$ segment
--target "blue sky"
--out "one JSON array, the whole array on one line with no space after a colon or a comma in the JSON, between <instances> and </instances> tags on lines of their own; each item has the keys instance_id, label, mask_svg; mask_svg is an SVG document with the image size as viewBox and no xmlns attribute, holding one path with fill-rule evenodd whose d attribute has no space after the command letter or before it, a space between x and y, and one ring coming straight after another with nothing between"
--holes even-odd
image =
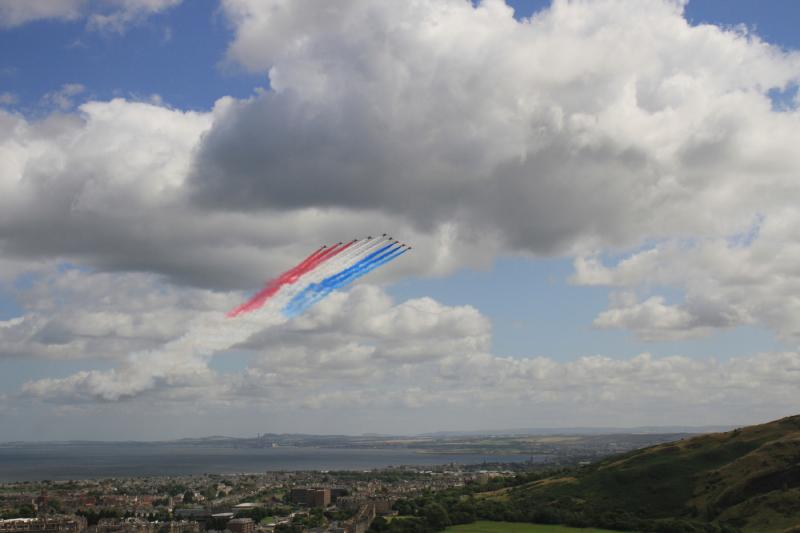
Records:
<instances>
[{"instance_id":1,"label":"blue sky","mask_svg":"<svg viewBox=\"0 0 800 533\"><path fill-rule=\"evenodd\" d=\"M794 349L796 333L762 306L731 319L742 307L733 305L705 323L702 314L727 296L698 293L700 281L666 273L655 279L599 283L574 279L576 257L600 257L609 269L647 249L672 258L670 247L650 244L670 241L671 233L663 228L635 237L629 228L602 243L589 227L583 235L551 247L534 245L493 249L478 238L463 246L472 259L437 269L417 265L379 279L396 303L428 297L449 308L471 306L492 324L488 350L497 358L546 358L562 365L594 354L626 362L645 352L657 358L680 356L703 361L725 360ZM290 85L296 76L311 85L308 70L292 70L293 51L269 51L265 60L231 45L251 46L245 23L238 21L214 0L186 1L136 19L119 31L88 28L86 13L70 21L58 18L32 21L0 29L0 95L5 95L5 110L30 123L75 116L77 105L89 101L106 102L115 98L156 105L174 111L208 113L222 96L258 105L271 83L263 62L277 61ZM27 316L37 282L72 270L89 276L101 272L153 274L160 295L190 291L238 289L231 301L246 293L245 287L208 282L219 270L190 277L182 260L164 260L155 265L97 255L66 247L65 251L20 253L19 261L70 261L55 274L24 267L0 285L0 321ZM800 17L800 4L793 1L693 0L685 8L685 17L692 25L711 24L725 32L740 25L787 52L800 48L796 24ZM16 398L22 383L45 379L64 379L85 371L110 372L122 359L95 352L63 357L0 356L0 392ZM662 331L663 323L642 325L643 315L626 319L636 308L611 305L624 292L672 317L694 312L684 332ZM237 349L212 359L208 368L233 375L245 371L259 360L258 350ZM766 90L776 112L795 113L796 81L777 88L766 83ZM247 126L244 117L227 128L216 128L203 139L203 153L216 158L230 146L221 132ZM751 218L744 213L738 223L734 213L721 229L688 229L705 239L726 238ZM549 1L511 1L518 19L549 10ZM282 250L262 263L268 268L286 267L299 247L288 253ZM21 403L13 416L30 411L53 415L46 404ZM612 327L596 327L595 322L607 310L620 312ZM276 125L264 124L264 137L294 125L294 117ZM338 59L326 55L315 68L336 68ZM389 219L398 213L397 206L375 207ZM302 245L326 239L327 235L304 234ZM285 192L280 189L269 189L265 205ZM726 413L711 414L714 422L727 422ZM588 242L601 244L586 245L587 254L570 252ZM335 207L347 209L362 202L361 198ZM342 51L357 46L343 38ZM269 119L280 114L270 110L263 115ZM8 243L9 251L27 247Z\"/></svg>"},{"instance_id":2,"label":"blue sky","mask_svg":"<svg viewBox=\"0 0 800 533\"><path fill-rule=\"evenodd\" d=\"M42 96L68 83L80 83L86 86L88 95L93 98L106 99L117 97L146 99L157 93L167 104L186 109L209 109L221 95L249 97L255 88L265 86L266 76L249 74L238 68L224 65L224 53L232 34L228 25L217 13L217 2L213 0L198 0L154 16L143 23L127 29L124 35L85 31L85 21L41 20L0 32L0 61L4 78L2 86L20 96L20 107L34 111Z\"/></svg>"}]
</instances>

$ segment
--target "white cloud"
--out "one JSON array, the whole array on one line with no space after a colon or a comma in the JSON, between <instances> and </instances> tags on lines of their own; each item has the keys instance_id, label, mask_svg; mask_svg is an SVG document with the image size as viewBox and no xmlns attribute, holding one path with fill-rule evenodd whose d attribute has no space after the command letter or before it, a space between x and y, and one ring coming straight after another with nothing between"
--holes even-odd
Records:
<instances>
[{"instance_id":1,"label":"white cloud","mask_svg":"<svg viewBox=\"0 0 800 533\"><path fill-rule=\"evenodd\" d=\"M646 293L659 291L659 287L679 288L686 294L683 301L668 306L657 294L642 301L630 297L613 301L609 309L598 316L595 324L602 327L621 327L630 329L645 339L673 338L709 334L716 330L743 325L758 325L770 329L785 341L794 344L800 340L800 300L794 296L800 289L800 279L796 266L800 260L800 244L795 229L800 220L794 209L782 209L761 217L751 230L734 238L709 238L687 243L667 242L630 255L611 266L604 265L595 256L576 260L576 273L572 281L581 284L608 285Z\"/></svg>"},{"instance_id":2,"label":"white cloud","mask_svg":"<svg viewBox=\"0 0 800 533\"><path fill-rule=\"evenodd\" d=\"M499 243L483 240L464 246L453 224L444 224L432 231L415 230L408 220L373 210L303 208L249 213L203 210L188 202L186 184L198 143L233 100L221 99L211 113L183 112L152 103L113 100L108 102L89 101L81 105L76 114L54 115L39 121L28 121L19 115L0 112L0 154L4 155L0 164L0 246L6 259L32 260L59 258L105 270L142 270L164 275L179 283L213 287L251 288L262 282L267 273L283 270L320 243L390 230L426 252L424 257L408 254L408 259L397 265L396 272L444 273L466 263L481 264L491 260ZM473 253L479 247L486 256Z\"/></svg>"},{"instance_id":3,"label":"white cloud","mask_svg":"<svg viewBox=\"0 0 800 533\"><path fill-rule=\"evenodd\" d=\"M121 33L132 24L140 22L150 16L167 10L180 4L183 0L104 0L105 5L101 11L90 13L88 17L88 28Z\"/></svg>"},{"instance_id":4,"label":"white cloud","mask_svg":"<svg viewBox=\"0 0 800 533\"><path fill-rule=\"evenodd\" d=\"M40 20L60 20L69 21L86 19L89 29L107 30L121 32L132 24L140 22L151 15L159 13L180 4L182 0L1 0L0 5L0 28L9 28Z\"/></svg>"},{"instance_id":5,"label":"white cloud","mask_svg":"<svg viewBox=\"0 0 800 533\"><path fill-rule=\"evenodd\" d=\"M73 98L87 90L84 85L77 83L69 83L63 85L59 90L46 93L42 98L42 101L46 104L52 106L61 111L66 111L72 109L74 106Z\"/></svg>"},{"instance_id":6,"label":"white cloud","mask_svg":"<svg viewBox=\"0 0 800 533\"><path fill-rule=\"evenodd\" d=\"M80 17L81 7L85 0L41 0L37 1L25 0L3 0L0 4L0 27L15 27L35 20L52 19L73 20Z\"/></svg>"},{"instance_id":7,"label":"white cloud","mask_svg":"<svg viewBox=\"0 0 800 533\"><path fill-rule=\"evenodd\" d=\"M18 303L26 310L23 315L0 322L0 357L40 357L56 359L108 358L121 359L133 352L156 348L183 334L188 326L220 315L220 309L232 307L238 300L236 295L215 293L199 289L179 289L159 282L155 276L148 274L123 274L89 273L73 269L62 271L54 269L40 273L26 289L16 289Z\"/></svg>"},{"instance_id":8,"label":"white cloud","mask_svg":"<svg viewBox=\"0 0 800 533\"><path fill-rule=\"evenodd\" d=\"M625 297L616 299L617 304L602 313L595 319L594 324L602 328L624 328L634 331L644 340L668 340L681 339L701 336L709 333L709 328L702 325L691 312L679 306L667 305L663 297L653 296L642 302L637 302L632 294Z\"/></svg>"},{"instance_id":9,"label":"white cloud","mask_svg":"<svg viewBox=\"0 0 800 533\"><path fill-rule=\"evenodd\" d=\"M27 393L45 397L114 400L176 389L194 384L196 379L209 380L208 360L215 355L232 348L253 350L264 355L251 370L317 383L330 377L361 378L392 366L438 360L457 354L479 353L489 347L489 322L472 307L447 307L425 297L395 306L387 295L375 287L360 287L349 293L336 293L305 316L288 324L280 315L279 295L261 310L232 319L225 318L222 311L233 306L232 298L195 290L159 292L158 287L146 288L148 277L75 273L58 281L58 288L46 283L31 290L24 302L31 313L1 323L0 339L18 351L40 350L40 355L86 357L102 355L121 357L139 348L113 370L82 372L65 379L47 379L25 385ZM83 311L65 316L66 311L51 303L63 298ZM87 337L98 338L96 346L85 342Z\"/></svg>"},{"instance_id":10,"label":"white cloud","mask_svg":"<svg viewBox=\"0 0 800 533\"><path fill-rule=\"evenodd\" d=\"M459 235L497 237L507 248L543 253L636 245L649 238L736 232L756 211L745 191L759 186L754 173L767 180L783 179L774 164L797 169L798 161L793 147L796 113L772 113L766 89L786 85L800 76L800 56L785 54L751 36L710 26L692 27L682 18L679 5L672 2L559 2L530 21L517 22L504 4L492 0L474 8L467 2L372 3L349 1L323 11L313 2L228 0L223 5L238 29L228 57L253 70L268 70L273 91L230 107L203 141L195 182L204 203L231 209L261 210L281 206L377 207L431 228L444 221L457 224ZM786 199L771 195L768 201L780 204Z\"/></svg>"},{"instance_id":11,"label":"white cloud","mask_svg":"<svg viewBox=\"0 0 800 533\"><path fill-rule=\"evenodd\" d=\"M349 1L321 11L316 3L231 0L222 4L236 31L228 57L252 69L269 71L272 89L245 100L222 98L210 113L192 113L120 100L84 103L77 115L30 122L12 114L2 117L9 132L0 148L12 166L4 183L8 198L16 197L3 240L4 253L69 257L102 269L141 269L165 274L182 283L245 287L321 242L388 228L421 250L396 266L395 273L445 273L459 266L485 265L500 253L565 254L636 246L660 238L723 237L742 230L756 214L794 207L798 112L773 112L766 91L798 79L800 60L749 35L708 26L692 27L682 18L680 5L670 2L558 2L529 21L516 21L505 5L494 0L473 8L469 2L369 3ZM65 228L56 240L40 228Z\"/></svg>"},{"instance_id":12,"label":"white cloud","mask_svg":"<svg viewBox=\"0 0 800 533\"><path fill-rule=\"evenodd\" d=\"M690 419L717 421L742 420L741 406L747 405L749 416L773 416L796 409L795 399L800 385L800 353L767 353L731 359L637 356L625 360L593 355L566 362L547 357L522 359L493 356L489 351L489 324L475 309L444 306L426 299L394 303L378 288L365 286L337 295L310 313L306 321L265 323L266 313L228 337L226 333L213 336L211 351L197 329L175 343L130 357L112 371L84 371L62 379L43 379L23 385L24 398L80 404L126 400L146 405L150 399L169 404L190 402L200 408L222 407L231 411L257 406L263 414L286 409L311 409L335 413L343 407L375 415L414 412L418 423L393 430L418 431L431 426L434 411L450 412L453 425L486 428L529 424L532 420L559 425L569 422L596 425L609 424L674 423ZM251 364L242 372L218 373L209 367L210 353L230 347L233 340L251 338L237 347L253 352ZM435 316L420 317L406 311L426 305ZM219 331L220 323L208 320L205 332ZM364 324L363 316L375 316L374 324Z\"/></svg>"},{"instance_id":13,"label":"white cloud","mask_svg":"<svg viewBox=\"0 0 800 533\"><path fill-rule=\"evenodd\" d=\"M626 360L596 355L563 362L550 357L512 358L491 355L489 322L472 307L448 307L426 298L396 303L377 287L361 286L347 293L337 293L300 320L289 322L277 320L275 308L246 318L244 323L211 316L195 320L182 338L125 358L111 371L82 371L62 379L41 379L23 385L24 398L77 405L126 400L146 405L149 400L233 409L256 406L265 413L288 409L335 411L344 407L368 413L417 413L418 423L407 431L429 428L440 410L453 416L452 423L485 428L528 424L532 420L556 425L569 414L570 423L607 424L673 423L686 420L743 421L741 407L747 404L749 416L773 416L798 408L795 394L800 384L800 353L766 353L731 359L699 359L677 356L656 358L646 353ZM211 370L211 357L226 357L230 347L253 354L246 370L221 373ZM406 320L392 319L421 308Z\"/></svg>"}]
</instances>

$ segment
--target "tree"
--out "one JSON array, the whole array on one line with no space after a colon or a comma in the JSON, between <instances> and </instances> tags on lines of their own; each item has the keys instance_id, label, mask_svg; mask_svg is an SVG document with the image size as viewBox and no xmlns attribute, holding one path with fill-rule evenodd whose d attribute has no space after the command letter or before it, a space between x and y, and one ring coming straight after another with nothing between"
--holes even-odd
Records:
<instances>
[{"instance_id":1,"label":"tree","mask_svg":"<svg viewBox=\"0 0 800 533\"><path fill-rule=\"evenodd\" d=\"M113 509L103 509L99 511L91 509L83 510L76 511L76 515L86 517L88 525L97 525L100 519L106 518L115 519L119 519L120 516L118 511Z\"/></svg>"},{"instance_id":2,"label":"tree","mask_svg":"<svg viewBox=\"0 0 800 533\"><path fill-rule=\"evenodd\" d=\"M59 499L53 498L54 499L50 499L48 503L48 507L53 511L57 513L59 513L63 512L63 505L61 501Z\"/></svg>"},{"instance_id":3,"label":"tree","mask_svg":"<svg viewBox=\"0 0 800 533\"><path fill-rule=\"evenodd\" d=\"M19 508L19 515L22 517L36 517L36 511L32 504L22 504Z\"/></svg>"},{"instance_id":4,"label":"tree","mask_svg":"<svg viewBox=\"0 0 800 533\"><path fill-rule=\"evenodd\" d=\"M370 531L374 533L383 533L389 530L390 526L386 519L381 516L377 516L373 521L370 526Z\"/></svg>"},{"instance_id":5,"label":"tree","mask_svg":"<svg viewBox=\"0 0 800 533\"><path fill-rule=\"evenodd\" d=\"M415 507L409 500L405 499L401 499L394 503L394 507L400 515L411 515L415 514Z\"/></svg>"},{"instance_id":6,"label":"tree","mask_svg":"<svg viewBox=\"0 0 800 533\"><path fill-rule=\"evenodd\" d=\"M422 516L429 526L435 530L442 530L451 524L449 516L445 508L439 503L432 502L425 506L422 511Z\"/></svg>"},{"instance_id":7,"label":"tree","mask_svg":"<svg viewBox=\"0 0 800 533\"><path fill-rule=\"evenodd\" d=\"M454 504L449 513L448 513L453 524L461 524L472 523L477 519L473 500L469 500L467 501L461 501Z\"/></svg>"},{"instance_id":8,"label":"tree","mask_svg":"<svg viewBox=\"0 0 800 533\"><path fill-rule=\"evenodd\" d=\"M278 524L275 528L275 533L302 533L304 528L300 525L294 524Z\"/></svg>"},{"instance_id":9,"label":"tree","mask_svg":"<svg viewBox=\"0 0 800 533\"><path fill-rule=\"evenodd\" d=\"M187 490L187 487L181 484L171 483L165 487L164 486L164 491L171 496L176 496L181 493Z\"/></svg>"},{"instance_id":10,"label":"tree","mask_svg":"<svg viewBox=\"0 0 800 533\"><path fill-rule=\"evenodd\" d=\"M187 490L184 494L183 498L183 502L186 503L193 503L194 501L194 493L191 491Z\"/></svg>"}]
</instances>

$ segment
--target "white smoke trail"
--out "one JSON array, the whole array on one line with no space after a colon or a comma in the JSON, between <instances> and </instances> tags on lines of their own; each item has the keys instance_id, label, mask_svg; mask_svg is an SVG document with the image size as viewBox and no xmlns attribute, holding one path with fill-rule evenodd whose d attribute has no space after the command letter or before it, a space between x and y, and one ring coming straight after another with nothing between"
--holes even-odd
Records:
<instances>
[{"instance_id":1,"label":"white smoke trail","mask_svg":"<svg viewBox=\"0 0 800 533\"><path fill-rule=\"evenodd\" d=\"M223 313L198 318L185 334L157 349L130 354L119 367L105 371L90 371L80 372L63 379L44 379L27 383L22 390L36 396L90 398L94 400L113 401L135 397L153 390L173 388L179 386L207 385L213 382L213 372L207 365L215 354L229 349L248 340L251 336L268 327L272 327L289 321L281 311L291 298L311 283L318 282L356 262L391 239L383 238L358 242L312 271L303 275L294 283L283 287L259 309L230 318Z\"/></svg>"},{"instance_id":2,"label":"white smoke trail","mask_svg":"<svg viewBox=\"0 0 800 533\"><path fill-rule=\"evenodd\" d=\"M365 276L370 272L391 261L408 251L407 245L398 245L397 241L389 245L398 247L382 251L377 251L378 255L363 265L360 265L356 268L348 268L353 272L349 272L335 280L326 287L319 287L305 298L298 302L292 302L288 305L292 308L283 310L288 317L292 318L302 313L319 301L323 299L332 292L348 285L359 278Z\"/></svg>"},{"instance_id":3,"label":"white smoke trail","mask_svg":"<svg viewBox=\"0 0 800 533\"><path fill-rule=\"evenodd\" d=\"M269 301L262 308L232 319L222 314L201 317L193 323L184 335L154 350L132 353L116 368L104 371L83 371L61 379L43 379L27 383L22 388L23 392L38 397L74 399L78 398L107 401L117 401L138 396L156 390L169 391L177 387L207 386L214 382L214 375L208 364L214 355L243 342L262 329L283 323L287 320L280 312L281 307Z\"/></svg>"},{"instance_id":4,"label":"white smoke trail","mask_svg":"<svg viewBox=\"0 0 800 533\"><path fill-rule=\"evenodd\" d=\"M283 288L272 298L280 303L279 310L292 299L297 294L303 290L311 283L317 283L351 265L356 263L375 249L375 247L392 239L385 236L375 239L365 239L338 255L323 263L315 269L302 275L295 283L288 287Z\"/></svg>"}]
</instances>

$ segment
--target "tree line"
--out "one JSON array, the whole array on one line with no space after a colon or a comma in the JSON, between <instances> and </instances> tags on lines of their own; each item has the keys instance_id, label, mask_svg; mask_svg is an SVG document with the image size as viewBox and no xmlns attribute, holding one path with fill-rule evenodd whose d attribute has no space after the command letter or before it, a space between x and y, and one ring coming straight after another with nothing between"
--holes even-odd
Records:
<instances>
[{"instance_id":1,"label":"tree line","mask_svg":"<svg viewBox=\"0 0 800 533\"><path fill-rule=\"evenodd\" d=\"M452 525L466 524L481 520L546 524L557 524L575 527L593 527L621 531L647 531L657 533L735 533L739 529L726 525L704 523L688 518L655 518L637 515L634 511L628 511L597 507L586 501L578 502L567 498L557 501L538 501L523 490L513 491L513 487L554 475L551 471L519 475L509 478L496 478L483 485L472 483L462 488L434 492L430 491L416 497L398 500L393 507L399 515L390 520L378 516L372 523L369 533L432 533L441 531ZM489 492L496 492L490 497L485 496ZM495 493L507 489L501 494Z\"/></svg>"}]
</instances>

